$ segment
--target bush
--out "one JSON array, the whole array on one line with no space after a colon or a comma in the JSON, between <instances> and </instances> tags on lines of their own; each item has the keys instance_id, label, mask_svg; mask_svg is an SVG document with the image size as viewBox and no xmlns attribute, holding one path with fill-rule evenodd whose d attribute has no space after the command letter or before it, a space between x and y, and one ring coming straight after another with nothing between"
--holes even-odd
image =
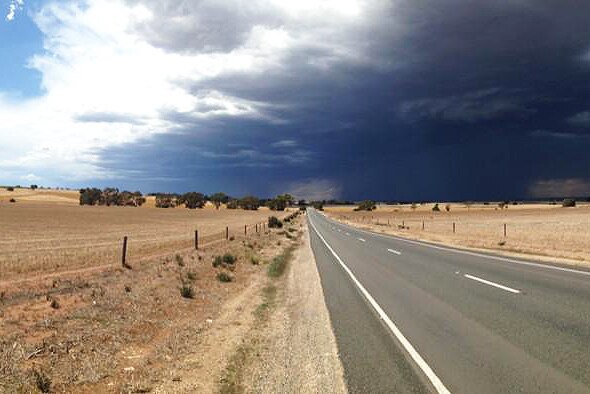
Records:
<instances>
[{"instance_id":1,"label":"bush","mask_svg":"<svg viewBox=\"0 0 590 394\"><path fill-rule=\"evenodd\" d=\"M228 283L233 281L233 277L228 273L224 272L219 272L216 276L219 281L221 282Z\"/></svg>"},{"instance_id":2,"label":"bush","mask_svg":"<svg viewBox=\"0 0 590 394\"><path fill-rule=\"evenodd\" d=\"M315 201L311 203L312 207L317 210L322 211L324 210L324 206L323 202L319 201Z\"/></svg>"},{"instance_id":3,"label":"bush","mask_svg":"<svg viewBox=\"0 0 590 394\"><path fill-rule=\"evenodd\" d=\"M232 199L233 200L229 200L226 205L227 209L237 209L239 207L239 203L238 200Z\"/></svg>"},{"instance_id":4,"label":"bush","mask_svg":"<svg viewBox=\"0 0 590 394\"><path fill-rule=\"evenodd\" d=\"M573 199L564 199L562 203L562 207L575 207L576 205L576 201Z\"/></svg>"},{"instance_id":5,"label":"bush","mask_svg":"<svg viewBox=\"0 0 590 394\"><path fill-rule=\"evenodd\" d=\"M237 261L237 257L231 254L227 253L223 255L222 259L223 263L230 265L232 265Z\"/></svg>"},{"instance_id":6,"label":"bush","mask_svg":"<svg viewBox=\"0 0 590 394\"><path fill-rule=\"evenodd\" d=\"M283 226L283 224L281 220L274 216L272 216L268 218L268 227L271 228L282 228Z\"/></svg>"},{"instance_id":7,"label":"bush","mask_svg":"<svg viewBox=\"0 0 590 394\"><path fill-rule=\"evenodd\" d=\"M54 298L53 297L50 304L51 308L55 309L59 309L61 306L58 300Z\"/></svg>"},{"instance_id":8,"label":"bush","mask_svg":"<svg viewBox=\"0 0 590 394\"><path fill-rule=\"evenodd\" d=\"M260 263L260 258L254 255L250 257L250 262L254 265L259 265Z\"/></svg>"},{"instance_id":9,"label":"bush","mask_svg":"<svg viewBox=\"0 0 590 394\"><path fill-rule=\"evenodd\" d=\"M445 210L448 212L449 212L451 208L450 204L446 204L445 206Z\"/></svg>"},{"instance_id":10,"label":"bush","mask_svg":"<svg viewBox=\"0 0 590 394\"><path fill-rule=\"evenodd\" d=\"M432 211L437 212L439 212L440 211L439 204L437 203L433 206Z\"/></svg>"},{"instance_id":11,"label":"bush","mask_svg":"<svg viewBox=\"0 0 590 394\"><path fill-rule=\"evenodd\" d=\"M156 195L155 202L155 207L158 208L171 208L176 207L177 203L176 200L176 196L168 194L158 194L160 195Z\"/></svg>"},{"instance_id":12,"label":"bush","mask_svg":"<svg viewBox=\"0 0 590 394\"><path fill-rule=\"evenodd\" d=\"M183 258L180 254L176 254L175 257L175 259L179 267L184 267L185 264Z\"/></svg>"},{"instance_id":13,"label":"bush","mask_svg":"<svg viewBox=\"0 0 590 394\"><path fill-rule=\"evenodd\" d=\"M206 202L205 197L202 193L194 192L188 192L180 197L179 202L185 205L185 207L190 209L203 208Z\"/></svg>"},{"instance_id":14,"label":"bush","mask_svg":"<svg viewBox=\"0 0 590 394\"><path fill-rule=\"evenodd\" d=\"M221 256L215 256L215 257L212 264L214 268L216 268L222 265L223 261Z\"/></svg>"},{"instance_id":15,"label":"bush","mask_svg":"<svg viewBox=\"0 0 590 394\"><path fill-rule=\"evenodd\" d=\"M7 187L6 190L10 192L13 192L14 191L14 187Z\"/></svg>"},{"instance_id":16,"label":"bush","mask_svg":"<svg viewBox=\"0 0 590 394\"><path fill-rule=\"evenodd\" d=\"M50 393L51 391L51 387L52 383L51 380L44 372L34 369L33 372L33 376L37 389L42 393Z\"/></svg>"},{"instance_id":17,"label":"bush","mask_svg":"<svg viewBox=\"0 0 590 394\"><path fill-rule=\"evenodd\" d=\"M16 200L13 198L12 198L8 201L11 203L16 203Z\"/></svg>"},{"instance_id":18,"label":"bush","mask_svg":"<svg viewBox=\"0 0 590 394\"><path fill-rule=\"evenodd\" d=\"M187 284L183 284L180 289L180 293L183 298L192 299L194 298L195 294L194 290L191 286Z\"/></svg>"},{"instance_id":19,"label":"bush","mask_svg":"<svg viewBox=\"0 0 590 394\"><path fill-rule=\"evenodd\" d=\"M187 274L187 278L188 280L193 281L197 279L197 276L195 272L189 271Z\"/></svg>"},{"instance_id":20,"label":"bush","mask_svg":"<svg viewBox=\"0 0 590 394\"><path fill-rule=\"evenodd\" d=\"M358 207L353 210L357 211L372 211L376 209L376 206L374 201L368 200L366 200L359 203Z\"/></svg>"}]
</instances>

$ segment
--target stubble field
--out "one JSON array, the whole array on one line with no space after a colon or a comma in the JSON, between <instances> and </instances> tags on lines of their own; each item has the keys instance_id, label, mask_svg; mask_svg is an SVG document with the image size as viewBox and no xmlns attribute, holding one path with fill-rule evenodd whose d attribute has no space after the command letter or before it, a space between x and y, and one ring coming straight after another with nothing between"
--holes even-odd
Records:
<instances>
[{"instance_id":1,"label":"stubble field","mask_svg":"<svg viewBox=\"0 0 590 394\"><path fill-rule=\"evenodd\" d=\"M248 232L256 231L255 224L265 222L271 212L264 208L254 211L215 209L210 207L194 210L181 208L169 209L119 207L79 206L72 192L44 193L30 193L25 197L18 197L19 193L15 194L17 202L0 201L0 281L23 275L32 275L120 263L123 237L128 236L128 259L130 263L146 258L194 247L194 231L199 230L199 243L205 244L226 239L225 228L229 226L229 235L238 238L244 235L244 226L248 225Z\"/></svg>"},{"instance_id":2,"label":"stubble field","mask_svg":"<svg viewBox=\"0 0 590 394\"><path fill-rule=\"evenodd\" d=\"M580 204L574 208L564 208L559 205L537 204L510 205L502 210L497 204L484 205L476 204L468 206L458 203L450 203L450 210L446 211L445 204L439 204L440 212L432 212L433 204L419 205L413 209L408 205L382 205L372 212L354 212L352 206L330 207L324 208L329 215L339 220L380 232L456 246L497 251L507 254L521 255L543 261L555 261L575 265L590 265L590 205ZM504 236L504 224L506 224L506 236ZM452 231L455 222L455 232Z\"/></svg>"}]
</instances>

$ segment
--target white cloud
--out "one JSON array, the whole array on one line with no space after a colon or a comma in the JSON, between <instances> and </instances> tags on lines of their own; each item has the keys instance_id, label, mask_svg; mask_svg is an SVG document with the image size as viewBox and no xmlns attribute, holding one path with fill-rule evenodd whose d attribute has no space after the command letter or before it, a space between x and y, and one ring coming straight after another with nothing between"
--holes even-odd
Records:
<instances>
[{"instance_id":1,"label":"white cloud","mask_svg":"<svg viewBox=\"0 0 590 394\"><path fill-rule=\"evenodd\" d=\"M297 141L293 140L281 140L271 144L272 147L279 148L290 148L294 147L298 145Z\"/></svg>"},{"instance_id":2,"label":"white cloud","mask_svg":"<svg viewBox=\"0 0 590 394\"><path fill-rule=\"evenodd\" d=\"M173 132L184 126L175 118L190 119L195 123L216 117L243 117L278 123L282 121L269 114L275 103L236 97L212 86L214 80L224 76L263 76L271 70L278 72L291 65L289 56L308 47L314 50L313 61L323 68L338 61L362 62L371 57L363 55L364 47L356 38L355 29L369 17L365 11L375 9L376 0L347 0L289 2L273 0L230 0L221 6L217 0L179 4L175 1L91 0L46 3L33 17L44 37L44 51L31 58L28 65L41 73L43 95L29 99L14 99L0 93L0 171L24 175L44 169L65 180L77 180L118 177L116 172L107 173L100 166L100 150L139 141L155 134ZM203 29L201 36L211 42L204 46L194 41L193 29ZM233 31L231 23L217 23L228 19L240 21L239 31ZM169 44L185 33L185 43L178 48ZM10 9L14 11L23 5L23 0L14 0ZM215 8L217 19L209 20L206 13ZM202 23L195 25L193 17Z\"/></svg>"},{"instance_id":3,"label":"white cloud","mask_svg":"<svg viewBox=\"0 0 590 394\"><path fill-rule=\"evenodd\" d=\"M31 173L21 177L21 179L26 180L31 182L40 181L41 179L42 178L34 174Z\"/></svg>"},{"instance_id":4,"label":"white cloud","mask_svg":"<svg viewBox=\"0 0 590 394\"><path fill-rule=\"evenodd\" d=\"M24 5L24 0L11 0L8 7L8 12L5 18L9 22L14 20L17 11L22 10L22 9Z\"/></svg>"}]
</instances>

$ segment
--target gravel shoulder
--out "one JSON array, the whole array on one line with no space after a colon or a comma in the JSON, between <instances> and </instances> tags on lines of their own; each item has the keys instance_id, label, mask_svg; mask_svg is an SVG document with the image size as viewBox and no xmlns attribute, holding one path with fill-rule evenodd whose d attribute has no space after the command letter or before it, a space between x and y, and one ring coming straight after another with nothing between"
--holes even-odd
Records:
<instances>
[{"instance_id":1,"label":"gravel shoulder","mask_svg":"<svg viewBox=\"0 0 590 394\"><path fill-rule=\"evenodd\" d=\"M330 321L319 276L311 248L307 229L305 229L300 247L296 250L285 277L280 279L283 283L279 284L276 304L270 317L257 333L257 340L252 341L258 344L253 362L248 363L244 380L245 392L318 393L347 393L343 370L338 354L337 346Z\"/></svg>"}]
</instances>

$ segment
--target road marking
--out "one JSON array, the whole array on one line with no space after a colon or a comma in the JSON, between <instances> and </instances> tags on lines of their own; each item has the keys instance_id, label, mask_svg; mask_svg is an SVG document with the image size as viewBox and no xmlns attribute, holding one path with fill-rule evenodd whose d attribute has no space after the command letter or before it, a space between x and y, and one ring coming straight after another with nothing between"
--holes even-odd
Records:
<instances>
[{"instance_id":1,"label":"road marking","mask_svg":"<svg viewBox=\"0 0 590 394\"><path fill-rule=\"evenodd\" d=\"M407 339L371 295L358 280L352 272L319 232L313 223L310 216L308 218L309 224L312 226L315 232L334 257L349 276L353 282L377 313L414 361L426 376L434 387L437 393L442 394L450 394L450 392L422 357Z\"/></svg>"},{"instance_id":2,"label":"road marking","mask_svg":"<svg viewBox=\"0 0 590 394\"><path fill-rule=\"evenodd\" d=\"M343 230L339 229L338 228L338 232L341 232Z\"/></svg>"},{"instance_id":3,"label":"road marking","mask_svg":"<svg viewBox=\"0 0 590 394\"><path fill-rule=\"evenodd\" d=\"M350 233L346 232L345 235L350 236Z\"/></svg>"},{"instance_id":4,"label":"road marking","mask_svg":"<svg viewBox=\"0 0 590 394\"><path fill-rule=\"evenodd\" d=\"M429 244L424 242L416 241L391 235L385 235L360 229L343 223L337 222L341 225L354 228L358 231L371 235L381 237L387 239L391 239L439 250L440 250L467 255L517 264L553 270L590 276L590 271L584 271L547 264L543 264L517 260L514 259L495 256L474 252ZM324 215L327 220L332 221L336 221L334 220Z\"/></svg>"},{"instance_id":5,"label":"road marking","mask_svg":"<svg viewBox=\"0 0 590 394\"><path fill-rule=\"evenodd\" d=\"M463 276L469 279L483 283L506 291L517 294L521 293L520 290L517 290L497 283L480 278L472 275L466 274Z\"/></svg>"},{"instance_id":6,"label":"road marking","mask_svg":"<svg viewBox=\"0 0 590 394\"><path fill-rule=\"evenodd\" d=\"M387 249L388 252L393 253L397 255L401 255L401 252L393 249Z\"/></svg>"},{"instance_id":7,"label":"road marking","mask_svg":"<svg viewBox=\"0 0 590 394\"><path fill-rule=\"evenodd\" d=\"M358 238L358 240L362 242L366 242L366 240L362 238Z\"/></svg>"}]
</instances>

